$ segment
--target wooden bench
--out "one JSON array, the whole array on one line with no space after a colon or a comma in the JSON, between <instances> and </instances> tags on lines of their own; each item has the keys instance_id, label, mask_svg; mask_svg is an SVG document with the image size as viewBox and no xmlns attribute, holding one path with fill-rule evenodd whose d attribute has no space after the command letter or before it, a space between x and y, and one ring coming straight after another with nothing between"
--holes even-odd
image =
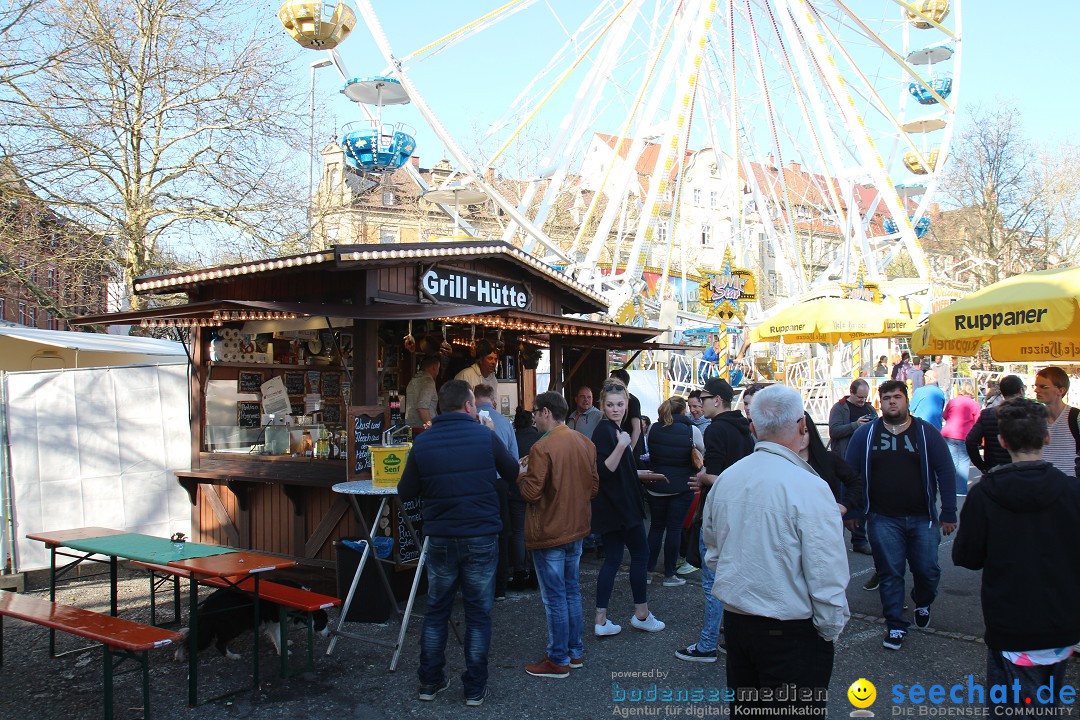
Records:
<instances>
[{"instance_id":1,"label":"wooden bench","mask_svg":"<svg viewBox=\"0 0 1080 720\"><path fill-rule=\"evenodd\" d=\"M3 660L2 644L4 615L49 628L66 632L102 644L104 656L104 717L108 720L113 717L113 671L126 659L135 659L141 664L144 718L150 718L148 651L182 640L182 636L174 632L115 617L30 596L0 591L0 666Z\"/></svg>"},{"instance_id":2,"label":"wooden bench","mask_svg":"<svg viewBox=\"0 0 1080 720\"><path fill-rule=\"evenodd\" d=\"M287 585L265 580L259 580L259 600L276 603L279 608L280 643L283 650L281 654L281 677L287 677L314 669L314 633L313 614L317 611L339 606L342 602L338 598ZM156 615L154 607L156 593L161 584L171 579L173 583L173 597L176 609L175 616L179 621L179 578L191 579L191 573L185 569L164 565L132 561L131 566L149 571L151 583L151 617L153 622ZM288 643L287 637L289 621L293 617L303 617L307 631L307 663L297 668L290 668L287 649ZM254 579L249 576L238 582L231 582L227 579L217 578L203 578L198 581L206 585L221 588L228 588L249 593L254 592Z\"/></svg>"}]
</instances>

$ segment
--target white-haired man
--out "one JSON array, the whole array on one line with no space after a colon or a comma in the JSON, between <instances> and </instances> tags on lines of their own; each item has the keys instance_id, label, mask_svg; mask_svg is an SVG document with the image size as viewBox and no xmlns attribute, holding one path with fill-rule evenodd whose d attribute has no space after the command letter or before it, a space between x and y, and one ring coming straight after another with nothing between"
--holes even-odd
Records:
<instances>
[{"instance_id":1,"label":"white-haired man","mask_svg":"<svg viewBox=\"0 0 1080 720\"><path fill-rule=\"evenodd\" d=\"M716 574L713 592L725 607L725 634L727 642L727 685L735 690L732 715L749 708L766 708L778 714L807 712L796 708L825 708L834 655L834 643L850 616L845 592L849 576L841 516L829 487L798 454L807 434L802 401L797 391L775 384L754 395L752 428L758 440L753 453L722 472L705 502L703 532L707 553L705 562ZM793 687L796 693L761 692L766 688Z\"/></svg>"}]
</instances>

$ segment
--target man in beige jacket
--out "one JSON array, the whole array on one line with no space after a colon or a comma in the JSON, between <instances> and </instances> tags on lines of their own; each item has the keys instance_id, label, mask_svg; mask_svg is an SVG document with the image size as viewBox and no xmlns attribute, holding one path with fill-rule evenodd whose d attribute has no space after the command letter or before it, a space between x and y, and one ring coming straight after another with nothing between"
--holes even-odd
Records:
<instances>
[{"instance_id":1,"label":"man in beige jacket","mask_svg":"<svg viewBox=\"0 0 1080 720\"><path fill-rule=\"evenodd\" d=\"M547 617L549 640L544 659L525 668L528 674L538 677L566 678L570 669L583 667L583 614L579 575L582 539L589 534L591 523L591 499L596 496L599 486L595 447L589 439L564 425L568 407L564 398L556 392L546 392L536 396L533 413L536 427L543 435L531 448L528 458L528 467L518 479L521 496L526 501L525 536L526 546L531 552Z\"/></svg>"}]
</instances>

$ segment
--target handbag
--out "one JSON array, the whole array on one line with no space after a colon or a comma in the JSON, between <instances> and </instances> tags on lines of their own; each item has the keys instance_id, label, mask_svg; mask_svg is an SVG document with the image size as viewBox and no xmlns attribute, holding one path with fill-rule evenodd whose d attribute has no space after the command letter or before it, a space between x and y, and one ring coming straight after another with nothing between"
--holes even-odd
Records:
<instances>
[{"instance_id":1,"label":"handbag","mask_svg":"<svg viewBox=\"0 0 1080 720\"><path fill-rule=\"evenodd\" d=\"M700 536L702 524L702 519L699 513L694 519L686 531L687 548L685 558L687 563L699 568L702 567L702 559L700 549Z\"/></svg>"},{"instance_id":2,"label":"handbag","mask_svg":"<svg viewBox=\"0 0 1080 720\"><path fill-rule=\"evenodd\" d=\"M691 424L690 429L691 444L690 459L690 463L693 468L698 469L702 468L704 465L704 459L702 454L693 443L693 427Z\"/></svg>"}]
</instances>

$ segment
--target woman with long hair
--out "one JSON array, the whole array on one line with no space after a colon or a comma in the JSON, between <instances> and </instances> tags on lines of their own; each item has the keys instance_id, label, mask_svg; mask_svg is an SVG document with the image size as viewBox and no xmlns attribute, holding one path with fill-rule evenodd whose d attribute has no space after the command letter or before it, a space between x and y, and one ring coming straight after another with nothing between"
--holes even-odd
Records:
<instances>
[{"instance_id":1,"label":"woman with long hair","mask_svg":"<svg viewBox=\"0 0 1080 720\"><path fill-rule=\"evenodd\" d=\"M688 486L689 478L699 470L691 462L691 452L695 447L703 456L704 446L701 430L694 426L687 412L687 402L681 396L672 396L658 407L658 421L652 425L648 435L649 465L652 470L665 476L666 481L646 486L646 500L650 508L651 520L648 537L649 547L648 569L651 573L655 568L662 546L664 551L663 585L669 587L684 585L686 581L675 573L682 533L682 526L694 494Z\"/></svg>"},{"instance_id":2,"label":"woman with long hair","mask_svg":"<svg viewBox=\"0 0 1080 720\"><path fill-rule=\"evenodd\" d=\"M807 433L804 437L806 444L798 453L829 486L843 515L852 514L863 506L865 490L865 480L845 460L835 453L827 450L814 422L809 413L805 413ZM844 524L850 530L854 530L856 521L845 519Z\"/></svg>"},{"instance_id":3,"label":"woman with long hair","mask_svg":"<svg viewBox=\"0 0 1080 720\"><path fill-rule=\"evenodd\" d=\"M665 625L649 612L647 600L647 569L649 546L644 526L645 509L629 434L619 428L630 403L626 386L619 381L609 378L601 390L600 405L604 417L595 428L592 439L596 447L597 467L600 481L598 494L592 503L592 524L594 532L601 534L606 557L597 577L595 626L594 631L597 636L616 635L622 628L607 618L607 610L617 573L622 561L624 548L629 549L631 557L629 577L635 609L630 625L642 630L653 632L663 630Z\"/></svg>"}]
</instances>

